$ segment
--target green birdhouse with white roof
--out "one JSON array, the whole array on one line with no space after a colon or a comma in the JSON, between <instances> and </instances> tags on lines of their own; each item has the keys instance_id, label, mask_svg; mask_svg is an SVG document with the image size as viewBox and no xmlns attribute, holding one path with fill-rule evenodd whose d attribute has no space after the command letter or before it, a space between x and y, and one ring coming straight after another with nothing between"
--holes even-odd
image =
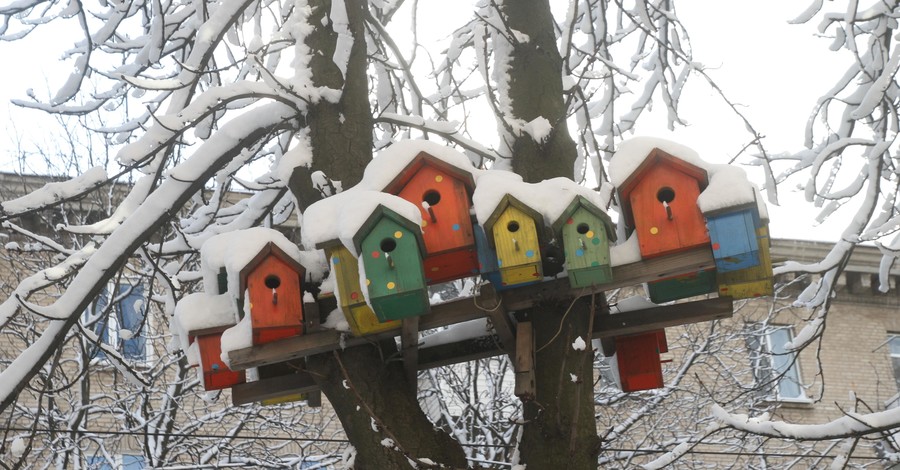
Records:
<instances>
[{"instance_id":1,"label":"green birdhouse with white roof","mask_svg":"<svg viewBox=\"0 0 900 470\"><path fill-rule=\"evenodd\" d=\"M352 239L364 269L365 278L360 279L368 294L368 300L378 319L382 322L426 314L430 309L424 273L424 243L419 225L379 203Z\"/></svg>"},{"instance_id":2,"label":"green birdhouse with white roof","mask_svg":"<svg viewBox=\"0 0 900 470\"><path fill-rule=\"evenodd\" d=\"M582 196L576 196L555 222L552 227L555 234L562 241L570 285L574 288L587 287L612 281L612 272L610 258L610 242L615 240L615 228L609 216L601 209Z\"/></svg>"}]
</instances>

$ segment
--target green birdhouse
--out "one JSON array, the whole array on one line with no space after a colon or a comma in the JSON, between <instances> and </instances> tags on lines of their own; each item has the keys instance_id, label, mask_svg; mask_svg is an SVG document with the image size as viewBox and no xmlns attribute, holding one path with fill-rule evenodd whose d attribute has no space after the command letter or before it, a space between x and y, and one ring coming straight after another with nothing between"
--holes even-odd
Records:
<instances>
[{"instance_id":1,"label":"green birdhouse","mask_svg":"<svg viewBox=\"0 0 900 470\"><path fill-rule=\"evenodd\" d=\"M424 244L419 226L391 209L379 204L352 238L365 272L365 282L368 293L369 303L380 322L427 314L430 310L425 280L423 259L425 255Z\"/></svg>"},{"instance_id":2,"label":"green birdhouse","mask_svg":"<svg viewBox=\"0 0 900 470\"><path fill-rule=\"evenodd\" d=\"M335 242L318 248L324 248L333 271L341 310L354 336L361 336L400 327L400 322L396 321L380 322L371 308L366 302L360 285L358 261L349 250L339 243Z\"/></svg>"},{"instance_id":3,"label":"green birdhouse","mask_svg":"<svg viewBox=\"0 0 900 470\"><path fill-rule=\"evenodd\" d=\"M610 259L610 240L616 240L614 226L609 216L598 207L583 197L577 195L552 226L554 232L562 241L570 285L574 288L583 287L610 282L612 278Z\"/></svg>"},{"instance_id":4,"label":"green birdhouse","mask_svg":"<svg viewBox=\"0 0 900 470\"><path fill-rule=\"evenodd\" d=\"M502 286L521 285L539 281L543 279L539 229L543 230L543 216L512 196L507 194L502 198L484 225L489 241L495 247Z\"/></svg>"}]
</instances>

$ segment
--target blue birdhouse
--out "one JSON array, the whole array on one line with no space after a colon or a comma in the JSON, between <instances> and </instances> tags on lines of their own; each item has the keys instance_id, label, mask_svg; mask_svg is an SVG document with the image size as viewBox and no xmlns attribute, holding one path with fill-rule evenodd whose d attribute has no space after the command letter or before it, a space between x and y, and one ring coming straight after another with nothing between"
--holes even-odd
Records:
<instances>
[{"instance_id":1,"label":"blue birdhouse","mask_svg":"<svg viewBox=\"0 0 900 470\"><path fill-rule=\"evenodd\" d=\"M706 214L707 227L709 232L712 250L717 270L722 273L740 270L759 265L760 259L757 230L760 225L759 218L755 207L734 210L724 213Z\"/></svg>"}]
</instances>

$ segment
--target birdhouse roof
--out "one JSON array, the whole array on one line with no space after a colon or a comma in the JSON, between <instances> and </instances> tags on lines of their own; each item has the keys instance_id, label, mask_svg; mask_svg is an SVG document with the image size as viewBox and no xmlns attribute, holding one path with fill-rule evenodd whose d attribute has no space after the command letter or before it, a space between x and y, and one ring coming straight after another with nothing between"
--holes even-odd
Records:
<instances>
[{"instance_id":1,"label":"birdhouse roof","mask_svg":"<svg viewBox=\"0 0 900 470\"><path fill-rule=\"evenodd\" d=\"M264 261L270 257L275 257L285 263L298 273L301 279L305 274L305 269L301 264L288 254L275 243L271 242L265 244L262 248L240 271L240 296L242 296L246 286L247 277Z\"/></svg>"},{"instance_id":2,"label":"birdhouse roof","mask_svg":"<svg viewBox=\"0 0 900 470\"><path fill-rule=\"evenodd\" d=\"M663 166L698 181L701 191L708 185L708 173L706 169L695 165L689 162L658 148L653 148L627 178L618 186L618 190L622 199L623 205L632 191L640 184L645 173L656 166Z\"/></svg>"},{"instance_id":3,"label":"birdhouse roof","mask_svg":"<svg viewBox=\"0 0 900 470\"><path fill-rule=\"evenodd\" d=\"M363 241L377 224L385 218L395 223L408 230L416 237L418 249L422 257L426 256L425 246L420 227L421 218L418 223L383 205L379 204L374 208L369 216L361 225L352 239L354 249L356 253L360 252Z\"/></svg>"},{"instance_id":4,"label":"birdhouse roof","mask_svg":"<svg viewBox=\"0 0 900 470\"><path fill-rule=\"evenodd\" d=\"M559 234L569 218L581 207L599 219L603 224L607 233L608 240L616 241L615 226L610 217L601 209L582 196L576 196L567 207L553 223L552 226L554 233Z\"/></svg>"},{"instance_id":5,"label":"birdhouse roof","mask_svg":"<svg viewBox=\"0 0 900 470\"><path fill-rule=\"evenodd\" d=\"M434 167L454 178L463 182L470 196L473 192L475 187L475 183L472 171L475 170L469 163L467 168L461 168L457 165L459 162L454 163L437 157L425 151L421 151L399 172L393 180L384 187L384 191L394 194L398 193L414 178L421 168L428 166ZM468 163L467 159L464 163Z\"/></svg>"},{"instance_id":6,"label":"birdhouse roof","mask_svg":"<svg viewBox=\"0 0 900 470\"><path fill-rule=\"evenodd\" d=\"M541 234L543 226L543 216L538 212L512 195L506 194L496 206L491 214L484 223L484 227L485 231L490 232L494 225L502 214L510 207L514 207L523 212L529 217L533 219L537 225L539 238Z\"/></svg>"}]
</instances>

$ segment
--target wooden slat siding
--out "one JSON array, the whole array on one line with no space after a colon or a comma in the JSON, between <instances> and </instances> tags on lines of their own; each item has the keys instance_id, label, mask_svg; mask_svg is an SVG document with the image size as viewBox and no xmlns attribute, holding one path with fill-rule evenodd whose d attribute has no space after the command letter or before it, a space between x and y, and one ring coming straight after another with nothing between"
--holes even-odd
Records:
<instances>
[{"instance_id":1,"label":"wooden slat siding","mask_svg":"<svg viewBox=\"0 0 900 470\"><path fill-rule=\"evenodd\" d=\"M710 247L690 250L664 257L613 267L613 281L588 288L570 289L567 278L506 290L501 293L502 305L509 311L523 310L540 301L557 300L596 293L699 270L714 265ZM231 351L229 356L232 367L238 370L299 358L340 348L341 333L333 330L323 330L298 337L290 338L251 348ZM419 320L419 330L430 329L485 317L487 313L475 306L472 298L464 298L432 306L431 313L421 316ZM401 330L397 328L364 337L348 337L342 345L349 347L399 335Z\"/></svg>"},{"instance_id":2,"label":"wooden slat siding","mask_svg":"<svg viewBox=\"0 0 900 470\"><path fill-rule=\"evenodd\" d=\"M526 321L518 323L516 339L516 351L514 363L515 369L515 380L514 395L525 400L530 400L535 398L534 347L533 326L530 321Z\"/></svg>"}]
</instances>

